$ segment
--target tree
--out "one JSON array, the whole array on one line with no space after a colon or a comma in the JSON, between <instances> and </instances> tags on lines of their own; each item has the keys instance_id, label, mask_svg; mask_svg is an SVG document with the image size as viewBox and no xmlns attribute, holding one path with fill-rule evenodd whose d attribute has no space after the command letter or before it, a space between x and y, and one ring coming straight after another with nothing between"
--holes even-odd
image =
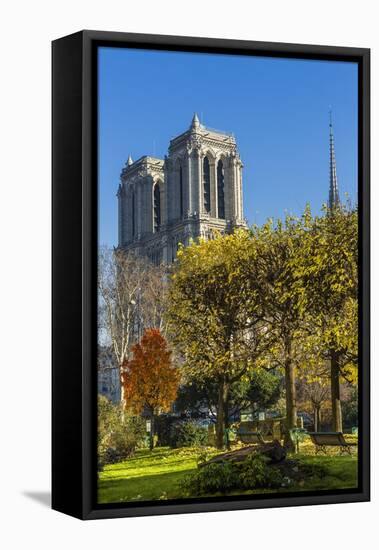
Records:
<instances>
[{"instance_id":1,"label":"tree","mask_svg":"<svg viewBox=\"0 0 379 550\"><path fill-rule=\"evenodd\" d=\"M119 370L121 391L121 404L125 399L121 380L123 364L129 357L132 344L139 340L145 328L157 328L164 332L163 321L163 314L166 302L167 282L162 268L154 266L145 259L137 257L134 253L126 253L120 249L113 250L106 247L101 247L99 257L98 289L99 293L99 330L101 338L110 346Z\"/></svg>"},{"instance_id":2,"label":"tree","mask_svg":"<svg viewBox=\"0 0 379 550\"><path fill-rule=\"evenodd\" d=\"M268 366L283 368L285 377L286 403L286 433L285 444L290 448L295 449L289 431L297 426L296 381L296 370L301 358L305 324L305 310L304 287L298 268L299 260L303 252L303 245L304 235L310 222L310 213L307 209L302 218L296 219L288 216L284 223L278 221L275 225L270 221L260 228L252 228L252 241L256 241L258 248L256 261L245 267L248 276L256 287L264 314L267 332L271 335L273 344L268 351L266 359Z\"/></svg>"},{"instance_id":3,"label":"tree","mask_svg":"<svg viewBox=\"0 0 379 550\"><path fill-rule=\"evenodd\" d=\"M356 210L348 210L341 206L328 211L323 215L314 219L310 230L306 236L306 243L301 268L306 292L307 308L313 320L313 331L310 341L315 355L330 362L330 384L333 426L334 431L343 431L340 382L342 378L351 383L356 381L358 356L358 215Z\"/></svg>"},{"instance_id":4,"label":"tree","mask_svg":"<svg viewBox=\"0 0 379 550\"><path fill-rule=\"evenodd\" d=\"M165 312L167 307L168 297L168 274L169 268L161 264L157 266L152 264L147 264L146 274L140 294L139 307L140 305L141 324L144 329L151 328L156 328L160 330L161 334L167 337L167 328L164 319Z\"/></svg>"},{"instance_id":5,"label":"tree","mask_svg":"<svg viewBox=\"0 0 379 550\"><path fill-rule=\"evenodd\" d=\"M280 377L263 369L254 369L253 371L231 386L229 398L228 409L231 414L239 414L243 409L254 408L262 410L267 409L274 405L280 397L281 381ZM216 411L218 395L218 391L217 382L211 379L199 383L195 379L192 383L183 385L179 388L177 400L175 404L176 408L179 412L186 412L188 411L200 413L205 407L209 410L211 415Z\"/></svg>"},{"instance_id":6,"label":"tree","mask_svg":"<svg viewBox=\"0 0 379 550\"><path fill-rule=\"evenodd\" d=\"M276 372L268 371L263 368L255 369L247 379L243 379L233 387L232 395L233 399L232 402L238 411L250 408L258 410L262 410L269 409L277 403L281 394L281 381L282 377Z\"/></svg>"},{"instance_id":7,"label":"tree","mask_svg":"<svg viewBox=\"0 0 379 550\"><path fill-rule=\"evenodd\" d=\"M99 465L123 459L133 454L136 448L144 439L145 435L145 431L142 419L123 413L120 405L113 403L103 396L98 395L98 413L97 417L98 421L97 425L98 433L98 455Z\"/></svg>"},{"instance_id":8,"label":"tree","mask_svg":"<svg viewBox=\"0 0 379 550\"><path fill-rule=\"evenodd\" d=\"M354 427L358 426L358 388L356 387L351 388L346 400L342 401L342 409L344 417L344 422L350 427Z\"/></svg>"},{"instance_id":9,"label":"tree","mask_svg":"<svg viewBox=\"0 0 379 550\"><path fill-rule=\"evenodd\" d=\"M138 321L138 305L139 293L144 281L146 272L146 263L131 254L126 254L121 250L114 250L104 247L100 249L99 258L98 285L99 293L100 325L99 330L105 332L104 336L110 341L111 347L119 369L121 382L122 366L128 357ZM121 404L124 402L123 387L121 383Z\"/></svg>"},{"instance_id":10,"label":"tree","mask_svg":"<svg viewBox=\"0 0 379 550\"><path fill-rule=\"evenodd\" d=\"M157 414L168 411L176 397L179 383L179 374L178 369L174 368L171 358L171 352L168 348L167 342L158 329L146 329L140 342L133 345L132 350L133 358L124 361L122 372L122 382L126 407L139 414L145 410L148 414L150 419L150 450L154 445L154 419Z\"/></svg>"},{"instance_id":11,"label":"tree","mask_svg":"<svg viewBox=\"0 0 379 550\"><path fill-rule=\"evenodd\" d=\"M329 380L324 375L316 376L318 375L312 376L309 372L306 377L300 379L298 385L298 392L299 400L302 400L306 405L309 403L313 416L314 424L314 431L319 431L321 424L321 410L323 405L330 400L330 393Z\"/></svg>"},{"instance_id":12,"label":"tree","mask_svg":"<svg viewBox=\"0 0 379 550\"><path fill-rule=\"evenodd\" d=\"M215 385L217 394L216 405L216 439L218 448L224 448L224 435L228 426L230 397L233 384L240 380L256 367L260 355L268 340L262 320L262 313L259 308L256 288L249 286L250 281L244 274L245 265L255 260L255 250L247 231L240 230L231 235L217 236L212 240L202 240L178 251L176 267L171 278L169 307L167 314L169 329L176 347L183 357L183 371L187 379L204 388L211 380Z\"/></svg>"}]
</instances>

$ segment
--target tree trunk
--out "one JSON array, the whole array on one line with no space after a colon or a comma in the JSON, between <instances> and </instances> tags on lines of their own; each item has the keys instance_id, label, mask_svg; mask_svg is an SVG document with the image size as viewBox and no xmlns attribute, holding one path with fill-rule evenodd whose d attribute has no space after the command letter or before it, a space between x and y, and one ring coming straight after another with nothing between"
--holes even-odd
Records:
<instances>
[{"instance_id":1,"label":"tree trunk","mask_svg":"<svg viewBox=\"0 0 379 550\"><path fill-rule=\"evenodd\" d=\"M155 429L154 422L154 414L155 413L151 412L150 419L150 432L149 445L150 451L152 451L154 447L154 427Z\"/></svg>"},{"instance_id":2,"label":"tree trunk","mask_svg":"<svg viewBox=\"0 0 379 550\"><path fill-rule=\"evenodd\" d=\"M319 431L320 427L320 406L315 406L314 409L314 431L317 432Z\"/></svg>"},{"instance_id":3,"label":"tree trunk","mask_svg":"<svg viewBox=\"0 0 379 550\"><path fill-rule=\"evenodd\" d=\"M286 459L286 449L282 447L279 441L275 440L274 441L257 445L245 447L244 448L218 455L200 465L202 467L212 463L218 463L228 459L232 462L241 462L250 456L259 454L267 457L270 461L270 463L279 463Z\"/></svg>"},{"instance_id":4,"label":"tree trunk","mask_svg":"<svg viewBox=\"0 0 379 550\"><path fill-rule=\"evenodd\" d=\"M340 374L339 361L339 355L333 352L331 355L331 391L332 413L332 430L336 432L343 432L342 418L342 414L340 394L340 383L339 378Z\"/></svg>"},{"instance_id":5,"label":"tree trunk","mask_svg":"<svg viewBox=\"0 0 379 550\"><path fill-rule=\"evenodd\" d=\"M227 415L228 386L224 380L220 382L218 392L217 416L216 429L216 445L218 449L223 449L225 445L224 436L225 432L226 424L228 420Z\"/></svg>"},{"instance_id":6,"label":"tree trunk","mask_svg":"<svg viewBox=\"0 0 379 550\"><path fill-rule=\"evenodd\" d=\"M291 345L289 340L286 345L285 370L286 403L286 431L284 443L287 449L293 452L296 450L295 445L290 436L290 430L297 427L297 416L295 374L295 369L292 361L291 352Z\"/></svg>"},{"instance_id":7,"label":"tree trunk","mask_svg":"<svg viewBox=\"0 0 379 550\"><path fill-rule=\"evenodd\" d=\"M125 416L125 409L126 403L124 386L123 386L122 365L119 365L119 371L120 391L120 395L121 415L121 423L124 424Z\"/></svg>"},{"instance_id":8,"label":"tree trunk","mask_svg":"<svg viewBox=\"0 0 379 550\"><path fill-rule=\"evenodd\" d=\"M227 450L230 450L229 428L230 427L229 422L229 409L228 398L227 398L224 404L224 409L225 429L225 443Z\"/></svg>"},{"instance_id":9,"label":"tree trunk","mask_svg":"<svg viewBox=\"0 0 379 550\"><path fill-rule=\"evenodd\" d=\"M120 402L123 408L125 405L125 392L123 384L122 371L122 366L119 366L119 370L120 386Z\"/></svg>"}]
</instances>

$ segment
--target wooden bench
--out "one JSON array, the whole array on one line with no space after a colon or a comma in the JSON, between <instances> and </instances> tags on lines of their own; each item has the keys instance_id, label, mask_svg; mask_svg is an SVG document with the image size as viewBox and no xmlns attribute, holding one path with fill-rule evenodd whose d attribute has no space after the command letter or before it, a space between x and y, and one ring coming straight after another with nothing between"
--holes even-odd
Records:
<instances>
[{"instance_id":1,"label":"wooden bench","mask_svg":"<svg viewBox=\"0 0 379 550\"><path fill-rule=\"evenodd\" d=\"M260 444L264 444L265 442L260 432L244 431L246 430L240 429L236 432L238 437L243 443Z\"/></svg>"},{"instance_id":2,"label":"wooden bench","mask_svg":"<svg viewBox=\"0 0 379 550\"><path fill-rule=\"evenodd\" d=\"M327 447L329 446L340 447L340 454L347 454L351 455L351 447L357 446L357 443L348 443L341 432L309 432L309 435L316 449L316 454L322 452L327 455Z\"/></svg>"}]
</instances>

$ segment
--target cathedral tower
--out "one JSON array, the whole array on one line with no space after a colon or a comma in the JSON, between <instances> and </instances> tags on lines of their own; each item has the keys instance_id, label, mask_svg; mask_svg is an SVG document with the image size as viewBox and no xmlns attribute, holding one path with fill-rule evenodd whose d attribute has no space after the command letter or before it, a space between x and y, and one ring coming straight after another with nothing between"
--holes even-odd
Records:
<instances>
[{"instance_id":1,"label":"cathedral tower","mask_svg":"<svg viewBox=\"0 0 379 550\"><path fill-rule=\"evenodd\" d=\"M191 239L200 237L210 238L215 231L223 233L233 231L234 227L246 227L243 215L242 164L233 135L203 126L195 113L188 130L171 140L165 160L145 156L134 162L129 158L121 174L121 180L118 192L119 210L119 246L127 250L134 250L139 254L146 255L155 263L171 263L175 258L179 243L187 245Z\"/></svg>"}]
</instances>

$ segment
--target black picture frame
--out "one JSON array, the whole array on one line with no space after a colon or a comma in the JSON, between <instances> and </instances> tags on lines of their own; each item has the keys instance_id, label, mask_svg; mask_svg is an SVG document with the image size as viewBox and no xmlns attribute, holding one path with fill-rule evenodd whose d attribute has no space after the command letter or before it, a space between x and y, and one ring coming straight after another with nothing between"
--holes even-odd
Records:
<instances>
[{"instance_id":1,"label":"black picture frame","mask_svg":"<svg viewBox=\"0 0 379 550\"><path fill-rule=\"evenodd\" d=\"M52 306L52 508L81 519L89 519L258 508L368 501L370 497L370 248L370 49L308 45L95 31L85 30L52 42L52 116L53 195ZM353 61L358 63L359 133L358 168L360 298L359 303L359 454L359 489L251 497L216 498L205 501L196 499L105 505L96 505L96 416L97 290L97 50L99 46L127 47L148 49L325 60Z\"/></svg>"}]
</instances>

